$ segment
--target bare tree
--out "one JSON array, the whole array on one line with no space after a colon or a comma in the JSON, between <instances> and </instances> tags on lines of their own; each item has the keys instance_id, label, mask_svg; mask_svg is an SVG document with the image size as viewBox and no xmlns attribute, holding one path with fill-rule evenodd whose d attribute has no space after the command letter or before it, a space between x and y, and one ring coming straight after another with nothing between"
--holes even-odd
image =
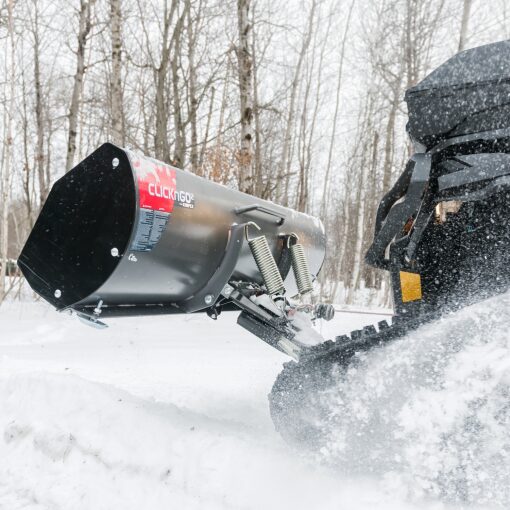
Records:
<instances>
[{"instance_id":1,"label":"bare tree","mask_svg":"<svg viewBox=\"0 0 510 510\"><path fill-rule=\"evenodd\" d=\"M36 140L36 152L35 159L39 184L39 199L41 204L43 204L49 191L49 183L45 171L45 156L44 152L45 130L43 115L43 96L40 63L40 42L39 19L39 12L37 2L33 1L33 7L34 15L32 31L34 40L34 78L35 100Z\"/></svg>"},{"instance_id":2,"label":"bare tree","mask_svg":"<svg viewBox=\"0 0 510 510\"><path fill-rule=\"evenodd\" d=\"M172 37L173 47L171 62L172 88L172 96L175 144L174 151L173 164L183 167L185 162L186 136L184 114L184 103L179 86L180 80L180 72L182 67L181 58L181 44L183 36L184 22L191 4L187 1L183 12L176 22Z\"/></svg>"},{"instance_id":3,"label":"bare tree","mask_svg":"<svg viewBox=\"0 0 510 510\"><path fill-rule=\"evenodd\" d=\"M252 125L253 109L253 75L252 56L250 52L250 40L249 35L252 28L249 12L250 6L250 0L238 0L237 4L238 26L238 44L236 50L238 65L238 72L240 99L241 133L241 140L239 156L239 173L238 184L240 189L246 192L250 192L253 185L252 172L253 148L253 129Z\"/></svg>"},{"instance_id":4,"label":"bare tree","mask_svg":"<svg viewBox=\"0 0 510 510\"><path fill-rule=\"evenodd\" d=\"M0 63L0 128L4 142L0 148L0 257L14 256L54 178L108 138L120 145L129 145L161 160L183 165L200 175L320 216L328 229L328 257L321 286L330 299L339 299L342 286L348 299L357 300L359 287L385 287L380 274L363 265L363 255L372 236L374 211L383 193L388 190L407 157L405 89L420 80L436 62L445 61L451 49L505 38L508 30L508 1L485 2L440 0L369 0L312 0L300 2L301 12L290 2L198 0L78 0L71 2L4 0L0 7L0 28L5 56ZM11 54L11 41L15 41L14 60ZM68 27L65 19L77 20Z\"/></svg>"},{"instance_id":5,"label":"bare tree","mask_svg":"<svg viewBox=\"0 0 510 510\"><path fill-rule=\"evenodd\" d=\"M215 181L224 182L224 174L222 170L223 144L223 140L225 121L225 115L227 107L227 103L229 86L229 81L231 69L230 59L227 59L227 63L225 71L225 77L223 81L223 90L220 108L219 122L215 146L211 156L211 160L212 172L209 173Z\"/></svg>"},{"instance_id":6,"label":"bare tree","mask_svg":"<svg viewBox=\"0 0 510 510\"><path fill-rule=\"evenodd\" d=\"M283 145L281 163L281 174L285 175L285 186L283 200L284 205L288 205L289 201L289 184L290 178L291 150L292 132L294 128L295 105L301 76L301 70L313 33L313 26L317 1L313 0L307 19L307 25L302 41L297 63L295 68L291 85L290 95Z\"/></svg>"},{"instance_id":7,"label":"bare tree","mask_svg":"<svg viewBox=\"0 0 510 510\"><path fill-rule=\"evenodd\" d=\"M199 27L201 9L201 5L198 6L197 14L195 21L193 18L190 0L186 0L188 4L187 7L187 22L186 26L188 39L189 81L188 79L189 101L189 119L191 135L190 160L192 172L197 174L199 163L198 121L197 116L198 109L197 86L197 69L195 57L197 35L195 30L195 26Z\"/></svg>"},{"instance_id":8,"label":"bare tree","mask_svg":"<svg viewBox=\"0 0 510 510\"><path fill-rule=\"evenodd\" d=\"M161 44L162 50L159 65L153 65L154 69L156 92L156 113L155 152L156 157L168 162L170 161L170 149L168 139L168 113L166 95L166 83L170 58L171 46L171 27L177 7L178 0L173 0L169 9L165 0L162 40ZM149 37L145 28L147 43L149 43ZM141 16L143 16L143 7L140 5Z\"/></svg>"},{"instance_id":9,"label":"bare tree","mask_svg":"<svg viewBox=\"0 0 510 510\"><path fill-rule=\"evenodd\" d=\"M203 139L201 146L200 155L197 169L196 173L202 176L204 175L204 160L209 140L209 135L210 129L213 113L215 94L216 90L214 86L211 89L211 95L204 134Z\"/></svg>"},{"instance_id":10,"label":"bare tree","mask_svg":"<svg viewBox=\"0 0 510 510\"><path fill-rule=\"evenodd\" d=\"M299 167L295 206L297 210L304 212L310 212L312 206L313 194L310 185L313 169L312 163L313 161L312 152L315 140L317 123L323 92L323 76L326 53L333 19L332 12L326 18L325 25L319 9L317 17L317 27L322 26L322 30L314 29L312 50L308 60L307 70L305 71L306 79L306 86L304 87L303 104L300 119L300 127L298 141L298 153ZM312 101L313 89L315 85L315 97ZM317 50L319 54L317 59Z\"/></svg>"},{"instance_id":11,"label":"bare tree","mask_svg":"<svg viewBox=\"0 0 510 510\"><path fill-rule=\"evenodd\" d=\"M122 83L121 79L122 67L122 43L121 26L122 22L121 9L121 0L110 0L110 5L111 15L110 22L111 26L112 60L111 93L112 138L114 143L121 146L125 145L123 103L122 98Z\"/></svg>"},{"instance_id":12,"label":"bare tree","mask_svg":"<svg viewBox=\"0 0 510 510\"><path fill-rule=\"evenodd\" d=\"M461 51L465 49L466 43L468 36L468 30L472 0L463 0L463 6L461 24L460 32L459 37L458 51Z\"/></svg>"},{"instance_id":13,"label":"bare tree","mask_svg":"<svg viewBox=\"0 0 510 510\"><path fill-rule=\"evenodd\" d=\"M138 0L138 6L140 14L140 21L145 39L145 49L148 54L146 58L150 64L137 64L142 67L147 66L152 70L155 88L155 132L154 137L155 155L158 159L180 165L184 165L185 140L182 99L179 84L181 59L180 52L184 23L188 13L189 1L185 5L183 10L179 13L180 0L171 0L170 6L166 0L164 4L160 46L160 57L156 60L151 51L151 41L150 30L147 26L144 17L144 3ZM174 132L175 139L174 148L174 157L171 156L169 137L169 122L170 109L173 104ZM169 100L167 88L169 75L171 76L172 104Z\"/></svg>"},{"instance_id":14,"label":"bare tree","mask_svg":"<svg viewBox=\"0 0 510 510\"><path fill-rule=\"evenodd\" d=\"M255 28L255 5L252 10L252 36L251 45L253 82L253 107L254 129L254 151L253 174L253 181L252 192L259 196L263 195L262 167L261 130L260 107L258 93L259 95L258 89L259 85L258 80L258 65L255 58L257 45L257 36Z\"/></svg>"},{"instance_id":15,"label":"bare tree","mask_svg":"<svg viewBox=\"0 0 510 510\"><path fill-rule=\"evenodd\" d=\"M13 8L14 8L14 0L8 0L7 5L7 20L8 42L5 46L6 54L6 62L10 71L8 78L9 94L6 98L4 119L5 133L1 171L0 221L0 304L5 297L7 289L6 281L8 258L9 232L9 216L13 155L13 132L12 127L13 123L14 111L15 86L16 80L15 66L16 62L15 53L15 38Z\"/></svg>"},{"instance_id":16,"label":"bare tree","mask_svg":"<svg viewBox=\"0 0 510 510\"><path fill-rule=\"evenodd\" d=\"M22 122L23 144L23 175L22 180L24 205L25 205L27 221L30 227L32 226L34 211L34 194L33 192L34 180L32 176L32 170L29 155L29 147L30 143L29 136L29 117L27 99L28 93L26 83L26 78L24 69L22 69Z\"/></svg>"},{"instance_id":17,"label":"bare tree","mask_svg":"<svg viewBox=\"0 0 510 510\"><path fill-rule=\"evenodd\" d=\"M333 157L334 148L336 143L336 136L340 106L344 62L347 38L351 23L352 14L355 2L355 0L352 0L349 7L347 15L340 47L335 98L335 105L333 119L333 124L329 146L328 154L328 158L326 166L320 214L321 218L324 218L328 209L330 193L329 194L330 175Z\"/></svg>"},{"instance_id":18,"label":"bare tree","mask_svg":"<svg viewBox=\"0 0 510 510\"><path fill-rule=\"evenodd\" d=\"M78 43L76 54L77 61L76 70L74 77L73 90L68 114L69 122L69 130L67 147L66 170L70 170L73 167L76 150L76 141L78 125L78 120L85 70L85 50L87 39L92 27L91 18L91 9L96 0L80 0L80 5L78 31L77 39Z\"/></svg>"}]
</instances>

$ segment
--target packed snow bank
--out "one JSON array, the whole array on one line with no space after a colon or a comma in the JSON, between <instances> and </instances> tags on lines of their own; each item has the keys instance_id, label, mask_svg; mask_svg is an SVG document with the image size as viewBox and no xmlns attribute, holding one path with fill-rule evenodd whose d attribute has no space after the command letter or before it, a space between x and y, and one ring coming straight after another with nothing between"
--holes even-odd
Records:
<instances>
[{"instance_id":1,"label":"packed snow bank","mask_svg":"<svg viewBox=\"0 0 510 510\"><path fill-rule=\"evenodd\" d=\"M18 510L200 509L387 510L466 508L508 507L510 502L510 422L510 357L508 353L509 296L503 296L460 312L391 345L359 358L334 390L322 396L331 412L325 426L331 439L318 460L305 453L292 451L274 431L268 412L267 395L286 357L236 326L236 314L225 313L215 322L201 315L113 320L108 330L94 330L39 303L10 303L0 308L0 510ZM333 323L322 325L326 337L346 332L385 317L340 312Z\"/></svg>"},{"instance_id":2,"label":"packed snow bank","mask_svg":"<svg viewBox=\"0 0 510 510\"><path fill-rule=\"evenodd\" d=\"M152 317L112 321L109 330L92 330L71 318L57 314L43 304L13 303L0 307L0 510L110 510L225 509L246 510L273 509L398 510L418 508L387 490L384 479L370 476L348 477L321 466L299 452L292 452L274 431L268 414L267 395L286 357L236 326L236 314L224 313L216 323L204 316ZM378 317L340 314L336 322L322 327L342 333Z\"/></svg>"},{"instance_id":3,"label":"packed snow bank","mask_svg":"<svg viewBox=\"0 0 510 510\"><path fill-rule=\"evenodd\" d=\"M328 417L322 425L328 430L328 446L321 452L321 456L347 473L369 473L382 477L402 495L418 498L433 496L449 502L494 505L507 509L510 505L510 293L467 308L444 319L429 325L386 347L358 356L345 373L338 374L338 386L320 397L329 410Z\"/></svg>"},{"instance_id":4,"label":"packed snow bank","mask_svg":"<svg viewBox=\"0 0 510 510\"><path fill-rule=\"evenodd\" d=\"M271 445L264 446L265 437L254 438L252 432L227 421L220 421L164 403L147 402L105 385L91 383L74 376L39 374L16 376L0 381L1 427L4 439L0 443L0 480L49 508L102 509L119 508L120 501L123 509L162 508L170 504L176 508L285 508L288 503L295 504L297 494L300 508L312 508L315 490L324 490L327 478L294 462L280 451L270 452ZM300 484L289 494L281 490L296 476ZM267 469L260 468L268 462Z\"/></svg>"}]
</instances>

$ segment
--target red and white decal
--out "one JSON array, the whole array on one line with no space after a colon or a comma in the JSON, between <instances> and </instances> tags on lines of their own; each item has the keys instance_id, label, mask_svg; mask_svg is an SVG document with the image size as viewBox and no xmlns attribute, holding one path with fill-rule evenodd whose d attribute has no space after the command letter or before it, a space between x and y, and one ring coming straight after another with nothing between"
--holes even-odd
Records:
<instances>
[{"instance_id":1,"label":"red and white decal","mask_svg":"<svg viewBox=\"0 0 510 510\"><path fill-rule=\"evenodd\" d=\"M128 152L132 165L137 177L139 194L139 207L141 208L170 213L173 211L176 193L176 173L175 169L163 163Z\"/></svg>"}]
</instances>

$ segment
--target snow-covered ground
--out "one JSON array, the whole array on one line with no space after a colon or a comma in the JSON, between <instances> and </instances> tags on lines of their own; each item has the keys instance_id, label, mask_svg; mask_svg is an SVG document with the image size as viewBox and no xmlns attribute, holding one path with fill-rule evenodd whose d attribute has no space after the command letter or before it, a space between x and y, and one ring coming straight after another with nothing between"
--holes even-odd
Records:
<instances>
[{"instance_id":1,"label":"snow-covered ground","mask_svg":"<svg viewBox=\"0 0 510 510\"><path fill-rule=\"evenodd\" d=\"M509 440L498 419L489 420L490 412L499 412L504 421L504 409L500 409L510 365L505 342L507 333L501 318L510 301L508 297L460 313L472 322L462 333L467 336L467 348L455 332L461 322L458 315L421 333L423 341L432 342L436 356L428 355L417 334L401 359L393 346L388 359L380 352L366 357L350 375L351 391L340 380L338 393L332 396L332 407L348 415L337 417L330 451L324 453L327 460L343 459L326 465L310 454L293 450L275 433L268 413L267 395L286 357L236 326L234 313L223 313L216 323L202 315L111 320L109 330L92 330L72 318L55 313L43 303L5 303L0 309L0 509L126 510L135 509L284 509L387 510L453 508L450 497L445 504L442 492L428 490L440 468L450 461L455 471L464 467L454 464L470 446L451 433L454 421L468 415L468 406L481 410L477 416L493 427L480 436L492 450L485 452L480 465L463 462L480 476L494 477L494 459L502 463L501 475L490 487L500 508L510 501L498 488L507 482ZM359 313L342 313L325 327L325 336L343 333L384 317ZM390 414L374 444L377 451L374 467L366 455L372 428L386 405ZM488 316L493 322L490 335L498 339L494 347L488 347L481 325ZM438 382L430 369L436 362L443 377ZM494 390L500 399L492 406L485 405ZM454 438L444 443L451 450L445 453L441 437ZM471 454L482 451L484 444L476 444ZM352 441L352 448L346 448L341 438ZM399 437L398 445L393 444L391 433ZM387 464L382 461L386 455L394 456ZM488 445L491 430L496 440ZM504 449L491 457L498 445ZM436 483L450 483L444 476ZM351 471L345 459L354 463Z\"/></svg>"}]
</instances>

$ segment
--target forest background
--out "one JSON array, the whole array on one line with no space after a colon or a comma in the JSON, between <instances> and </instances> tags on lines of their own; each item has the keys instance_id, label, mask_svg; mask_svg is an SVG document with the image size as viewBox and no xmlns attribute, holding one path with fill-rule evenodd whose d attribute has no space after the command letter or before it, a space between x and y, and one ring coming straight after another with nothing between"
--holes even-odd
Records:
<instances>
[{"instance_id":1,"label":"forest background","mask_svg":"<svg viewBox=\"0 0 510 510\"><path fill-rule=\"evenodd\" d=\"M204 177L322 218L328 235L328 253L317 291L328 302L391 304L385 276L365 265L362 258L373 235L373 221L378 202L400 173L411 150L405 130L407 116L404 91L457 51L510 37L510 4L504 0L2 0L0 7L0 298L18 293L22 283L15 270L15 260L54 181L105 141L131 148Z\"/></svg>"}]
</instances>

